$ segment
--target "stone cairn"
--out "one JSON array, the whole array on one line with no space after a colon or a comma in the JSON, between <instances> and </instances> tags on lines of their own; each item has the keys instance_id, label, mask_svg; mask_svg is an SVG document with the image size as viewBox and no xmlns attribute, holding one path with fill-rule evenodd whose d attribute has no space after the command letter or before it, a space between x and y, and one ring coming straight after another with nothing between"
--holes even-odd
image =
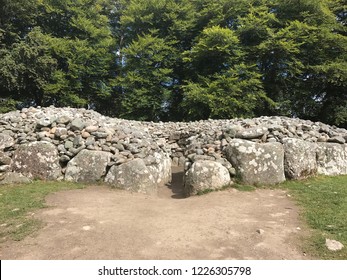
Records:
<instances>
[{"instance_id":1,"label":"stone cairn","mask_svg":"<svg viewBox=\"0 0 347 280\"><path fill-rule=\"evenodd\" d=\"M252 119L212 120L184 123L169 122L165 123L141 122L106 117L92 110L65 108L36 108L32 107L0 115L0 184L23 183L34 179L53 180L62 180L87 183L104 182L114 187L142 193L156 193L158 187L171 181L171 166L182 166L185 172L184 189L187 196L209 189L219 189L238 180L245 184L260 185L269 185L281 183L287 179L300 179L319 174L330 175L347 174L347 130L327 125L322 123L284 117L263 117Z\"/></svg>"}]
</instances>

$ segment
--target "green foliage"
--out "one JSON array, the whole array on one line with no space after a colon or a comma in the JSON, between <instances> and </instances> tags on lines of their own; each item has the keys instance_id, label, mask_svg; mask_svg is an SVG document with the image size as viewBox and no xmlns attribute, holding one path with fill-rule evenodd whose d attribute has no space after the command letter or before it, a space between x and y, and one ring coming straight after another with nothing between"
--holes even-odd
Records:
<instances>
[{"instance_id":1,"label":"green foliage","mask_svg":"<svg viewBox=\"0 0 347 280\"><path fill-rule=\"evenodd\" d=\"M57 65L57 61L51 56L49 46L45 41L44 36L39 28L35 28L23 39L16 43L13 43L10 49L0 49L0 87L5 88L11 92L13 97L21 97L22 100L29 103L32 98L39 105L41 105L44 93L44 87L48 84Z\"/></svg>"},{"instance_id":2,"label":"green foliage","mask_svg":"<svg viewBox=\"0 0 347 280\"><path fill-rule=\"evenodd\" d=\"M122 85L121 100L123 110L120 117L143 120L160 120L166 109L164 104L168 101L169 89L172 83L172 68L175 50L164 40L158 37L154 34L146 34L148 35L138 36L137 40L132 42L124 51L125 61L124 71L127 73L123 76L119 76L119 81Z\"/></svg>"},{"instance_id":3,"label":"green foliage","mask_svg":"<svg viewBox=\"0 0 347 280\"><path fill-rule=\"evenodd\" d=\"M0 0L0 110L5 111L26 105L89 106L108 115L143 120L190 120L204 118L223 118L264 115L286 115L321 121L347 127L346 91L346 56L347 50L346 3L341 0L232 0L114 0Z\"/></svg>"}]
</instances>

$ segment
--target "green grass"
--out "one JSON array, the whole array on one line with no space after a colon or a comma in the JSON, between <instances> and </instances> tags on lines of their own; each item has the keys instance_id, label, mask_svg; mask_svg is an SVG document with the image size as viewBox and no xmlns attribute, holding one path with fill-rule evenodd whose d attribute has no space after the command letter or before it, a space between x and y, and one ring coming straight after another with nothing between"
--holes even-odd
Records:
<instances>
[{"instance_id":1,"label":"green grass","mask_svg":"<svg viewBox=\"0 0 347 280\"><path fill-rule=\"evenodd\" d=\"M239 191L245 192L249 192L253 191L257 189L257 187L249 185L243 185L239 183L236 183L234 184L230 187L237 189Z\"/></svg>"},{"instance_id":2,"label":"green grass","mask_svg":"<svg viewBox=\"0 0 347 280\"><path fill-rule=\"evenodd\" d=\"M46 207L44 201L45 197L50 193L58 191L75 189L79 189L85 187L81 184L62 182L52 182L36 181L27 185L10 185L0 186L0 242L3 242L9 239L16 240L21 240L26 236L34 232L42 226L42 223L38 220L33 218L31 214L35 210Z\"/></svg>"},{"instance_id":3,"label":"green grass","mask_svg":"<svg viewBox=\"0 0 347 280\"><path fill-rule=\"evenodd\" d=\"M340 176L336 177L318 177L300 181L287 181L278 187L288 189L294 198L302 208L302 215L309 227L313 230L312 235L309 239L305 241L304 248L309 254L318 259L347 259L347 176ZM325 238L337 240L346 246L340 251L333 252L328 250L325 245Z\"/></svg>"}]
</instances>

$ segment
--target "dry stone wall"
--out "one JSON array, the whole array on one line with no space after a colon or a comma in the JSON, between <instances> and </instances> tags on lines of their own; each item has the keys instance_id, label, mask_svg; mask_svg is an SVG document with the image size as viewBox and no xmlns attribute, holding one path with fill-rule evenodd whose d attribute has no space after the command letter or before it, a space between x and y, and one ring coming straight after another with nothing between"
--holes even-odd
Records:
<instances>
[{"instance_id":1,"label":"dry stone wall","mask_svg":"<svg viewBox=\"0 0 347 280\"><path fill-rule=\"evenodd\" d=\"M252 119L212 120L184 123L166 122L168 123L138 122L106 117L92 110L48 107L50 108L28 108L0 115L0 184L15 182L27 182L33 179L62 180L81 182L94 182L103 181L118 188L147 193L155 193L159 185L163 185L171 180L171 166L182 166L185 170L185 188L187 195L196 193L205 189L215 189L230 184L237 179L249 184L275 184L288 179L299 179L318 174L332 175L347 174L347 130L320 123L283 117L263 117Z\"/></svg>"}]
</instances>

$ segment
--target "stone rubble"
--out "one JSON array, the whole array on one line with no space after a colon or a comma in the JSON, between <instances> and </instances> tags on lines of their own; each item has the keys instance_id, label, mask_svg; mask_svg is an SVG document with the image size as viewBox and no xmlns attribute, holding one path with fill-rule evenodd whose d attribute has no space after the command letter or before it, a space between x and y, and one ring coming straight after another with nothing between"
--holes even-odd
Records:
<instances>
[{"instance_id":1,"label":"stone rubble","mask_svg":"<svg viewBox=\"0 0 347 280\"><path fill-rule=\"evenodd\" d=\"M298 179L319 174L332 175L347 174L347 130L318 122L282 117L263 117L251 119L212 120L190 122L140 122L107 117L91 110L68 108L56 108L52 106L47 108L32 107L0 115L0 183L16 182L16 173L19 181L36 179L63 180L83 182L104 181L116 187L143 192L153 193L160 184L164 184L171 180L171 165L184 167L186 172L185 182L192 181L189 174L195 176L191 170L195 163L202 161L212 161L229 171L231 180L240 179L244 182L255 184L269 184L281 182L285 179ZM191 193L195 193L200 186L195 185ZM247 153L248 147L253 147L253 153ZM212 182L205 188L212 188ZM144 169L135 173L136 168ZM129 184L139 184L138 188Z\"/></svg>"}]
</instances>

